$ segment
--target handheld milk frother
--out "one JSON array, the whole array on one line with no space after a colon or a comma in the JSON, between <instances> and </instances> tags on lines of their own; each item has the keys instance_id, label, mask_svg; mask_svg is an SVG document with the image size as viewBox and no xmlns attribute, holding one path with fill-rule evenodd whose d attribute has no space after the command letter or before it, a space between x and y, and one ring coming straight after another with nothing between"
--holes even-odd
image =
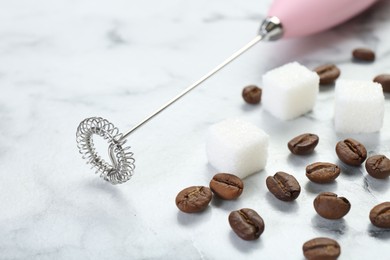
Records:
<instances>
[{"instance_id":1,"label":"handheld milk frother","mask_svg":"<svg viewBox=\"0 0 390 260\"><path fill-rule=\"evenodd\" d=\"M78 127L76 134L76 139L78 148L84 159L93 166L103 179L113 184L119 184L128 181L131 177L135 168L134 163L133 153L129 151L130 147L125 145L128 136L155 116L213 75L261 40L276 40L280 38L286 38L303 36L319 32L334 26L347 20L372 5L376 0L303 0L274 0L269 11L268 16L262 23L257 36L223 62L168 102L123 135L111 122L99 117L93 117L83 120ZM97 154L92 137L95 134L100 136L109 142L108 152L112 164L108 163Z\"/></svg>"}]
</instances>

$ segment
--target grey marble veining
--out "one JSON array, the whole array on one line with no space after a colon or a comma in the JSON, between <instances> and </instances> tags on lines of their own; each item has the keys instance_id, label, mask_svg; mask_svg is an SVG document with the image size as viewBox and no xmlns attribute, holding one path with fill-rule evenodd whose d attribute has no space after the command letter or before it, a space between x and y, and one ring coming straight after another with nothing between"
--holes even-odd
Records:
<instances>
[{"instance_id":1,"label":"grey marble veining","mask_svg":"<svg viewBox=\"0 0 390 260\"><path fill-rule=\"evenodd\" d=\"M390 1L383 0L367 12L332 30L305 38L261 43L133 134L128 138L136 159L136 173L127 184L113 186L99 179L81 158L76 147L75 132L80 121L90 116L100 116L108 119L125 132L239 48L253 37L271 1L205 0L88 1L84 0L34 1L19 0L0 3L0 166L0 259L303 259L301 248L305 241L317 236L327 236L338 240L342 248L341 259L390 259L390 231L376 228L369 223L368 212L377 203L390 200L390 180L376 180L366 174L364 167L353 168L342 165L333 151L337 141L350 135L335 133L333 126L333 87L322 87L313 111L295 120L284 122L274 118L259 106L246 105L241 98L241 89L248 84L260 84L263 72L288 62L297 61L310 68L329 62L337 64L342 71L341 78L368 80L381 73L390 73ZM205 213L191 215L180 213L173 202L179 190L191 185L208 185L210 179L216 172L207 162L205 151L205 135L210 125L229 117L238 117L256 124L270 135L269 157L266 169L245 179L245 191L238 200L228 202L214 198ZM229 212L243 207L253 208L263 217L266 227L261 239L251 242L240 240L230 229L227 220ZM312 206L313 199L320 191L331 191L348 198L352 205L351 211L341 220L329 221L317 216ZM295 202L285 203L277 200L266 190L265 177L281 170L294 174L302 187L301 195ZM382 153L390 157L390 96L386 94L384 128L378 133L350 136L361 140L366 146L369 154ZM309 182L303 171L307 164L318 160L340 163L342 170L341 176L332 184L320 185ZM286 148L287 141L301 132L314 132L320 136L320 142L314 154L306 157L295 157ZM368 64L351 61L351 50L356 47L369 47L376 51L377 61ZM96 140L103 154L106 145Z\"/></svg>"}]
</instances>

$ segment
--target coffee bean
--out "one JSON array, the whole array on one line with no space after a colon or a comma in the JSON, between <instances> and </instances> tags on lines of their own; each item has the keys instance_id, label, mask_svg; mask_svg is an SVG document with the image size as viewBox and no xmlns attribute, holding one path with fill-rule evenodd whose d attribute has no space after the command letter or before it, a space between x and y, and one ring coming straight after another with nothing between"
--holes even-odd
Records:
<instances>
[{"instance_id":1,"label":"coffee bean","mask_svg":"<svg viewBox=\"0 0 390 260\"><path fill-rule=\"evenodd\" d=\"M358 48L353 50L352 55L355 59L365 61L374 61L375 59L375 53L371 49L365 48Z\"/></svg>"},{"instance_id":2,"label":"coffee bean","mask_svg":"<svg viewBox=\"0 0 390 260\"><path fill-rule=\"evenodd\" d=\"M328 183L333 181L339 176L340 172L340 168L336 165L331 163L325 162L318 162L311 164L306 167L306 176L312 181L316 183Z\"/></svg>"},{"instance_id":3,"label":"coffee bean","mask_svg":"<svg viewBox=\"0 0 390 260\"><path fill-rule=\"evenodd\" d=\"M340 76L340 71L338 67L336 65L332 64L326 64L315 68L314 71L319 75L320 79L320 84L325 85L334 83L336 79Z\"/></svg>"},{"instance_id":4,"label":"coffee bean","mask_svg":"<svg viewBox=\"0 0 390 260\"><path fill-rule=\"evenodd\" d=\"M244 208L239 210L231 212L228 217L229 223L234 232L241 238L245 240L253 240L258 239L263 232L265 227L263 219L259 216L257 212L248 208Z\"/></svg>"},{"instance_id":5,"label":"coffee bean","mask_svg":"<svg viewBox=\"0 0 390 260\"><path fill-rule=\"evenodd\" d=\"M199 212L205 210L210 202L212 197L212 193L210 189L208 187L200 186L193 186L186 188L180 192L178 194L176 198L176 204L178 208L182 211L186 213L192 213Z\"/></svg>"},{"instance_id":6,"label":"coffee bean","mask_svg":"<svg viewBox=\"0 0 390 260\"><path fill-rule=\"evenodd\" d=\"M380 179L384 179L390 176L390 159L383 155L375 155L368 158L365 164L365 167L369 175L375 178Z\"/></svg>"},{"instance_id":7,"label":"coffee bean","mask_svg":"<svg viewBox=\"0 0 390 260\"><path fill-rule=\"evenodd\" d=\"M336 153L340 160L346 164L353 166L360 166L365 160L367 156L367 152L366 149L363 144L351 138L349 138L342 141L338 142L336 146Z\"/></svg>"},{"instance_id":8,"label":"coffee bean","mask_svg":"<svg viewBox=\"0 0 390 260\"><path fill-rule=\"evenodd\" d=\"M254 85L249 85L244 88L242 92L242 96L245 101L250 104L256 104L260 103L262 91L261 88L258 87Z\"/></svg>"},{"instance_id":9,"label":"coffee bean","mask_svg":"<svg viewBox=\"0 0 390 260\"><path fill-rule=\"evenodd\" d=\"M316 211L321 217L328 219L339 219L346 215L349 211L351 207L350 203L347 199L343 197L339 197L335 194L330 192L323 192L318 195L315 199L313 204Z\"/></svg>"},{"instance_id":10,"label":"coffee bean","mask_svg":"<svg viewBox=\"0 0 390 260\"><path fill-rule=\"evenodd\" d=\"M304 256L309 260L333 260L338 258L341 252L340 246L337 241L334 240L329 238L322 237L318 237L310 240L304 243L302 248Z\"/></svg>"},{"instance_id":11,"label":"coffee bean","mask_svg":"<svg viewBox=\"0 0 390 260\"><path fill-rule=\"evenodd\" d=\"M241 194L243 190L244 186L242 180L238 177L232 174L224 173L219 173L214 176L210 182L210 187L213 192L214 193L219 197L223 199L230 200L232 200L238 198Z\"/></svg>"},{"instance_id":12,"label":"coffee bean","mask_svg":"<svg viewBox=\"0 0 390 260\"><path fill-rule=\"evenodd\" d=\"M372 224L378 227L383 228L390 228L390 202L385 202L375 206L370 212L369 217Z\"/></svg>"},{"instance_id":13,"label":"coffee bean","mask_svg":"<svg viewBox=\"0 0 390 260\"><path fill-rule=\"evenodd\" d=\"M266 180L266 185L270 192L277 198L283 201L290 201L294 200L299 196L301 189L301 188L298 182L295 178L295 177L291 175L284 172L278 172L272 177L273 176L268 176Z\"/></svg>"},{"instance_id":14,"label":"coffee bean","mask_svg":"<svg viewBox=\"0 0 390 260\"><path fill-rule=\"evenodd\" d=\"M295 137L288 142L288 147L290 151L294 154L298 155L302 155L307 154L313 152L314 149L317 145L319 141L319 137L317 135L309 133L305 133Z\"/></svg>"},{"instance_id":15,"label":"coffee bean","mask_svg":"<svg viewBox=\"0 0 390 260\"><path fill-rule=\"evenodd\" d=\"M384 92L390 92L390 74L381 74L377 76L373 79L373 81L378 83L381 84Z\"/></svg>"}]
</instances>

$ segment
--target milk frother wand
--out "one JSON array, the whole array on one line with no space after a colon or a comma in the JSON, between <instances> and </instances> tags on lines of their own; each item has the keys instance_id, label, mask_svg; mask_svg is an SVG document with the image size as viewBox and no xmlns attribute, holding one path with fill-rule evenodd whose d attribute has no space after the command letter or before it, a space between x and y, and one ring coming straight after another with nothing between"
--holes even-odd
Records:
<instances>
[{"instance_id":1,"label":"milk frother wand","mask_svg":"<svg viewBox=\"0 0 390 260\"><path fill-rule=\"evenodd\" d=\"M304 36L316 33L325 30L345 21L372 5L376 0L315 0L274 0L268 13L267 18L263 21L257 34L253 39L208 73L188 87L134 127L124 134L120 133L119 129L107 120L100 117L94 117L88 118L82 121L77 128L76 137L77 144L79 151L84 159L96 169L96 173L100 173L100 177L112 184L120 184L129 180L134 173L135 161L133 157L133 153L129 151L130 147L126 145L127 137L136 130L175 102L183 96L195 88L253 46L261 40L276 40L282 38L287 38ZM102 137L109 143L108 152L111 164L105 161L96 151L92 137L94 134Z\"/></svg>"}]
</instances>

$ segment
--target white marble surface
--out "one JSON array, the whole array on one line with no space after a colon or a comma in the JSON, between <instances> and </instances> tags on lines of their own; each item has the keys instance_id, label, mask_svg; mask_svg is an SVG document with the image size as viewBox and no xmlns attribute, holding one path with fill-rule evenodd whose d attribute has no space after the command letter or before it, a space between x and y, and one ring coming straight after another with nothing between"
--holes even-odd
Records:
<instances>
[{"instance_id":1,"label":"white marble surface","mask_svg":"<svg viewBox=\"0 0 390 260\"><path fill-rule=\"evenodd\" d=\"M78 123L86 117L99 116L109 119L124 132L133 126L252 38L271 1L148 0L144 1L106 0L90 1L84 0L34 1L0 1L0 166L0 259L302 259L301 245L307 240L317 236L326 236L337 239L342 247L342 259L390 259L390 230L380 230L370 225L368 211L379 202L390 200L390 180L379 181L368 176L364 169L342 167L343 172L334 184L320 186L310 183L304 175L304 168L308 163L320 160L338 162L334 149L336 142L347 136L334 133L333 125L333 87L322 87L316 106L312 112L293 121L283 122L272 117L259 106L245 105L240 95L243 86L254 83L261 85L261 75L267 70L295 60L311 68L326 62L336 63L342 70L341 78L371 80L377 73L390 73L390 1L382 1L367 13L333 30L307 38L259 44L224 70L129 137L136 160L136 173L128 183L114 187L97 177L80 157L76 148L75 133ZM245 192L237 201L229 202L214 199L208 209L201 214L188 215L179 212L174 203L176 193L189 185L206 185L216 172L207 163L204 147L206 131L211 124L230 117L238 117L256 124L271 135L268 165L265 170L245 179ZM259 240L251 242L241 241L231 230L227 221L228 212L244 207L254 208L263 217L266 225L265 231ZM317 216L312 206L313 199L319 191L333 191L350 199L353 208L341 221L328 221ZM265 177L280 170L293 173L302 185L302 193L295 203L279 202L269 194L265 186ZM378 133L354 136L365 144L370 154L383 153L390 157L390 96L386 95L386 115L383 129ZM303 132L315 132L321 137L314 155L303 158L290 155L285 145L289 139ZM351 49L362 46L374 49L378 58L374 63L364 64L351 61Z\"/></svg>"}]
</instances>

